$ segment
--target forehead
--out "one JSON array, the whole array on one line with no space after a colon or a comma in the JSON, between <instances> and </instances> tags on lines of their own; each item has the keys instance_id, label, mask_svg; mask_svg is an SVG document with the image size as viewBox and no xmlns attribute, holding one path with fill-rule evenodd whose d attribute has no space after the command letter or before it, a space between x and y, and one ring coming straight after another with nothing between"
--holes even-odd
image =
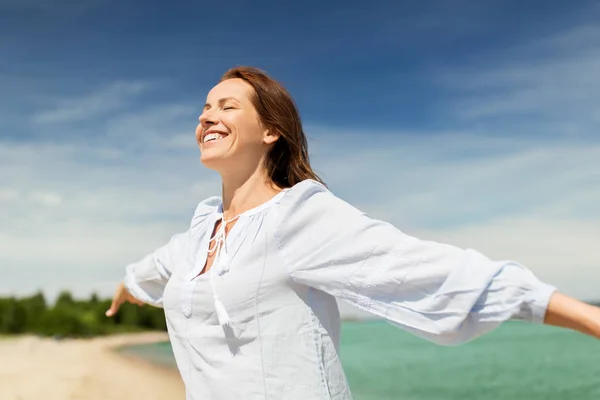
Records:
<instances>
[{"instance_id":1,"label":"forehead","mask_svg":"<svg viewBox=\"0 0 600 400\"><path fill-rule=\"evenodd\" d=\"M253 91L253 87L242 79L236 78L228 79L218 84L210 90L207 96L207 103L218 102L220 99L232 97L241 101L248 100Z\"/></svg>"}]
</instances>

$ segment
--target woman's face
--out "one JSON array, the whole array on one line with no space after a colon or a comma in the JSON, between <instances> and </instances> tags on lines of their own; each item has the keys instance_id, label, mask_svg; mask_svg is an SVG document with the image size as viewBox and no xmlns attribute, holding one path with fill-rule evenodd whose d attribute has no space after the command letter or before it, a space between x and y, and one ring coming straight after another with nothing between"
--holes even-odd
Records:
<instances>
[{"instance_id":1,"label":"woman's face","mask_svg":"<svg viewBox=\"0 0 600 400\"><path fill-rule=\"evenodd\" d=\"M208 93L205 106L199 118L199 124L196 129L196 139L201 151L201 162L206 166L219 172L228 172L242 168L256 168L256 164L265 156L271 144L277 140L277 136L262 125L260 118L251 101L251 97L254 93L253 87L241 79L234 78L226 80L218 84Z\"/></svg>"}]
</instances>

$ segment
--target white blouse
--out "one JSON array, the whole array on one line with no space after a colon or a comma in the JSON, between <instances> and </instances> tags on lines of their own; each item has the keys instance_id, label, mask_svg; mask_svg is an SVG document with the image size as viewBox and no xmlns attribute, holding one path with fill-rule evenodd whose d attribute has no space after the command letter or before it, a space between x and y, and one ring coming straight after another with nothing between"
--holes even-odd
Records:
<instances>
[{"instance_id":1,"label":"white blouse","mask_svg":"<svg viewBox=\"0 0 600 400\"><path fill-rule=\"evenodd\" d=\"M306 180L280 193L264 204L242 214L228 234L212 268L202 275L215 223L223 217L221 198L215 197L202 201L197 208L188 231L174 236L168 244L126 268L125 284L135 298L165 309L169 334L177 365L185 385L188 400L213 399L333 400L352 399L340 360L340 317L335 297L382 318L416 335L442 345L458 345L490 331L510 318L542 324L549 299L555 288L540 281L527 269L515 262L490 260L478 252L410 237L388 223L373 219L335 196L320 183Z\"/></svg>"}]
</instances>

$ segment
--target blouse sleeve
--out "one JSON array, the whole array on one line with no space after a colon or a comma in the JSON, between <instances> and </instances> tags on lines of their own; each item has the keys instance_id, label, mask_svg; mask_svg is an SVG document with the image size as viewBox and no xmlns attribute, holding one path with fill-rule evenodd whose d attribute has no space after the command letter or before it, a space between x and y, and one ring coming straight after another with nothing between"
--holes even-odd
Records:
<instances>
[{"instance_id":1,"label":"blouse sleeve","mask_svg":"<svg viewBox=\"0 0 600 400\"><path fill-rule=\"evenodd\" d=\"M173 236L167 244L159 248L139 261L126 266L126 270L124 284L131 294L136 298L148 304L158 307L162 307L163 295L164 289L177 263L177 258L183 254L187 254L185 250L189 242L189 231Z\"/></svg>"},{"instance_id":2,"label":"blouse sleeve","mask_svg":"<svg viewBox=\"0 0 600 400\"><path fill-rule=\"evenodd\" d=\"M531 271L514 261L493 261L476 251L418 239L405 234L390 224L373 219L335 196L323 186L313 181L305 181L290 189L281 200L277 218L276 237L281 254L294 281L323 291L382 318L420 337L442 345L456 345L466 342L492 330L506 320L515 319L536 323L543 322L549 299L555 288L538 280Z\"/></svg>"}]
</instances>

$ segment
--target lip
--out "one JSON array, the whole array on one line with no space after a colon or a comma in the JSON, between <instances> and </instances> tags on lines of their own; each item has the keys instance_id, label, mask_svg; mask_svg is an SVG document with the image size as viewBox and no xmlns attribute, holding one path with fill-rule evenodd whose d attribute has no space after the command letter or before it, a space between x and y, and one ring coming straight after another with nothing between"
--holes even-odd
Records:
<instances>
[{"instance_id":1,"label":"lip","mask_svg":"<svg viewBox=\"0 0 600 400\"><path fill-rule=\"evenodd\" d=\"M221 134L227 136L228 134L229 133L220 130L210 129L204 132L203 132L201 140L202 144L205 144L204 139L207 135L214 133Z\"/></svg>"}]
</instances>

